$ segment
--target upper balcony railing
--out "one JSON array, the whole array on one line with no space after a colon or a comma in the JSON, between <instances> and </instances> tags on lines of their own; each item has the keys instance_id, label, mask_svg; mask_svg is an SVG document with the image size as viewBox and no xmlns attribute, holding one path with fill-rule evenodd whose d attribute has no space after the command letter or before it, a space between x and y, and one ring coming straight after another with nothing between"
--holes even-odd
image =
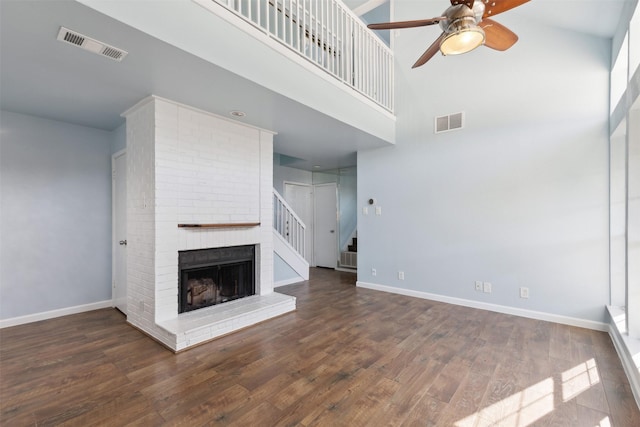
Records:
<instances>
[{"instance_id":1,"label":"upper balcony railing","mask_svg":"<svg viewBox=\"0 0 640 427\"><path fill-rule=\"evenodd\" d=\"M390 49L364 25L362 21L339 0L211 0L234 12L266 33L364 95L389 111L393 113L393 55Z\"/></svg>"}]
</instances>

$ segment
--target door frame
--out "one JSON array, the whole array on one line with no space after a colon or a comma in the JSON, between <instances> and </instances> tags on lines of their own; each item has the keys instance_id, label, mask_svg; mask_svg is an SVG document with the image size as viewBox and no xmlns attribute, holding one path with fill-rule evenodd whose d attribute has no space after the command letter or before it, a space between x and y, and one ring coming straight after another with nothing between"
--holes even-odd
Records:
<instances>
[{"instance_id":1,"label":"door frame","mask_svg":"<svg viewBox=\"0 0 640 427\"><path fill-rule=\"evenodd\" d=\"M115 307L115 287L117 271L116 270L117 250L119 245L116 241L117 238L116 233L116 199L117 195L115 182L116 178L116 159L126 154L126 148L113 153L111 157L112 181L111 179L112 187L112 259L112 292L111 303L112 307ZM125 204L126 202L126 193L125 195Z\"/></svg>"}]
</instances>

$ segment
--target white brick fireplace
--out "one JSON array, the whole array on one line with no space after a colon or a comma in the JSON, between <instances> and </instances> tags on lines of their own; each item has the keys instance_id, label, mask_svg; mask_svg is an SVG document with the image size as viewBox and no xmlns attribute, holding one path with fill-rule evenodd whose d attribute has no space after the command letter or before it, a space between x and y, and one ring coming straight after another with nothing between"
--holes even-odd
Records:
<instances>
[{"instance_id":1,"label":"white brick fireplace","mask_svg":"<svg viewBox=\"0 0 640 427\"><path fill-rule=\"evenodd\" d=\"M273 292L272 170L273 133L151 95L124 113L127 124L127 321L174 350L178 351L255 323L295 310L295 298ZM255 295L178 315L178 251L236 246L255 245ZM184 225L206 226L192 229Z\"/></svg>"}]
</instances>

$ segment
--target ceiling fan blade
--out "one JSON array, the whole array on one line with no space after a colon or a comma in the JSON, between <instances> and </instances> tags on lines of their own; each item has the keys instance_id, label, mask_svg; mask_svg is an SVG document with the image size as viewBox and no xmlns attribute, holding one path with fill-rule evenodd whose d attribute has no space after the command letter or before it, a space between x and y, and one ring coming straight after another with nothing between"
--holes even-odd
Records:
<instances>
[{"instance_id":1,"label":"ceiling fan blade","mask_svg":"<svg viewBox=\"0 0 640 427\"><path fill-rule=\"evenodd\" d=\"M509 10L519 6L531 0L494 0L485 5L485 11L482 18L492 17L498 14Z\"/></svg>"},{"instance_id":2,"label":"ceiling fan blade","mask_svg":"<svg viewBox=\"0 0 640 427\"><path fill-rule=\"evenodd\" d=\"M439 50L441 41L443 40L446 34L443 32L433 43L422 55L411 68L416 68L423 65L433 57Z\"/></svg>"},{"instance_id":3,"label":"ceiling fan blade","mask_svg":"<svg viewBox=\"0 0 640 427\"><path fill-rule=\"evenodd\" d=\"M503 51L508 49L516 43L518 39L518 36L506 27L499 23L490 19L484 19L478 24L485 31L485 46L499 51Z\"/></svg>"},{"instance_id":4,"label":"ceiling fan blade","mask_svg":"<svg viewBox=\"0 0 640 427\"><path fill-rule=\"evenodd\" d=\"M427 26L436 24L442 20L447 19L444 17L434 17L436 18L418 20L404 21L393 22L372 24L367 25L368 29L379 30L394 29L411 28L416 27Z\"/></svg>"},{"instance_id":5,"label":"ceiling fan blade","mask_svg":"<svg viewBox=\"0 0 640 427\"><path fill-rule=\"evenodd\" d=\"M452 7L453 6L460 4L465 4L467 7L472 8L473 6L474 0L451 0Z\"/></svg>"}]
</instances>

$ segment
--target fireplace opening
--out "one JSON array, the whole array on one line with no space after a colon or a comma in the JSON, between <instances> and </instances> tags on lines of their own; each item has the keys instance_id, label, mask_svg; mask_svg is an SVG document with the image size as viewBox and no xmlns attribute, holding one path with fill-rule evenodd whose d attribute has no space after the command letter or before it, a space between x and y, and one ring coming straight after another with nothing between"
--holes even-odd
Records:
<instances>
[{"instance_id":1,"label":"fireplace opening","mask_svg":"<svg viewBox=\"0 0 640 427\"><path fill-rule=\"evenodd\" d=\"M186 312L234 300L255 294L255 280L254 276L255 246L240 246L238 247L216 248L179 252L179 313Z\"/></svg>"}]
</instances>

